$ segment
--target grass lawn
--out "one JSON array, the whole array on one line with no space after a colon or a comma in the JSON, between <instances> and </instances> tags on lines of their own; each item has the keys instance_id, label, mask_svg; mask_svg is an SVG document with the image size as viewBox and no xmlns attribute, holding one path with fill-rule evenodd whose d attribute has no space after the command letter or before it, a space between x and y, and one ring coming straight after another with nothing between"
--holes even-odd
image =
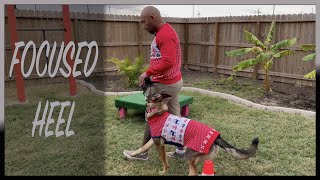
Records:
<instances>
[{"instance_id":1,"label":"grass lawn","mask_svg":"<svg viewBox=\"0 0 320 180\"><path fill-rule=\"evenodd\" d=\"M262 97L265 93L265 91L262 86L260 87L252 81L237 81L235 77L233 81L228 81L226 77L221 77L220 79L214 80L210 77L202 77L198 79L193 81L188 80L184 81L184 86L189 87L195 87L213 91L218 92L234 95L245 99L252 100ZM273 92L268 92L271 93Z\"/></svg>"},{"instance_id":2,"label":"grass lawn","mask_svg":"<svg viewBox=\"0 0 320 180\"><path fill-rule=\"evenodd\" d=\"M161 168L161 163L154 146L150 152L151 158L147 161L134 161L125 159L122 154L124 149L136 149L141 145L145 123L144 115L132 110L128 110L128 118L120 122L114 103L115 96L104 97L95 95L78 85L80 93L75 97L68 97L68 85L58 85L27 89L27 95L28 103L22 105L15 103L15 89L6 89L6 104L10 104L5 107L5 175L153 175L157 175ZM315 152L315 119L306 118L301 116L283 113L276 113L253 109L232 103L226 100L190 92L181 92L184 94L194 96L194 101L191 107L190 118L198 120L212 126L221 132L222 137L234 146L241 148L247 148L254 137L260 136L260 143L256 157L246 160L235 160L221 149L214 162L217 176L238 175L315 175L316 170L315 163L316 159ZM75 101L75 109L70 127L76 134L69 137L61 136L57 138L56 136L44 137L44 131L41 137L38 136L38 127L34 138L31 136L32 124L39 101L44 105L46 100L52 101ZM188 167L183 159L169 159L170 168L169 175L188 175ZM57 120L59 112L57 107L52 119ZM65 110L64 118L67 119L70 107ZM56 122L48 128L54 131ZM197 170L201 173L202 167L200 163ZM173 150L174 146L168 146L166 150ZM64 130L65 126L61 125L60 130Z\"/></svg>"}]
</instances>

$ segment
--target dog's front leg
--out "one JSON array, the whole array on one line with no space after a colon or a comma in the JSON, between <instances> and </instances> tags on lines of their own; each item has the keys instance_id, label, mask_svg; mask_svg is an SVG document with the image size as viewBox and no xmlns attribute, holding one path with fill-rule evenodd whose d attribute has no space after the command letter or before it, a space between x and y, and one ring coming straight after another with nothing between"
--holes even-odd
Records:
<instances>
[{"instance_id":1,"label":"dog's front leg","mask_svg":"<svg viewBox=\"0 0 320 180\"><path fill-rule=\"evenodd\" d=\"M137 150L131 155L134 156L135 156L145 152L149 150L154 144L154 140L151 138L146 144Z\"/></svg>"},{"instance_id":2,"label":"dog's front leg","mask_svg":"<svg viewBox=\"0 0 320 180\"><path fill-rule=\"evenodd\" d=\"M161 144L157 144L156 146L159 153L160 157L163 167L163 171L161 171L159 172L161 176L162 175L167 175L168 169L169 169L169 165L167 160L165 148L164 143L159 143Z\"/></svg>"},{"instance_id":3,"label":"dog's front leg","mask_svg":"<svg viewBox=\"0 0 320 180\"><path fill-rule=\"evenodd\" d=\"M196 169L195 159L188 159L187 162L189 169L189 176L197 176L198 175Z\"/></svg>"}]
</instances>

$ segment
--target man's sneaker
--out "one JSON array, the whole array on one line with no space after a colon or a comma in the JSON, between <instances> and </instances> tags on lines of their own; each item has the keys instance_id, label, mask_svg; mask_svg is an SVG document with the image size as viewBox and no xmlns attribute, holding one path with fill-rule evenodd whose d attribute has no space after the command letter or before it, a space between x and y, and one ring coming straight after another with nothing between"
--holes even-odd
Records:
<instances>
[{"instance_id":1,"label":"man's sneaker","mask_svg":"<svg viewBox=\"0 0 320 180\"><path fill-rule=\"evenodd\" d=\"M180 154L175 151L171 152L166 152L166 155L169 157L173 157L184 158L185 157L185 153L181 154Z\"/></svg>"},{"instance_id":2,"label":"man's sneaker","mask_svg":"<svg viewBox=\"0 0 320 180\"><path fill-rule=\"evenodd\" d=\"M140 160L148 160L149 158L149 156L147 152L146 153L142 153L135 156L132 156L132 155L135 151L124 150L123 153L123 155L129 159Z\"/></svg>"}]
</instances>

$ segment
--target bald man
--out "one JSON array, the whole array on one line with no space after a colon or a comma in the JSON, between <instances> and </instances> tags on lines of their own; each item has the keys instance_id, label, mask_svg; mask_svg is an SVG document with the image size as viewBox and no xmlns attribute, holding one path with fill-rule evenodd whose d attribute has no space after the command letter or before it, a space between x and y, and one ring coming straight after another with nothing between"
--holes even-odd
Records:
<instances>
[{"instance_id":1,"label":"bald man","mask_svg":"<svg viewBox=\"0 0 320 180\"><path fill-rule=\"evenodd\" d=\"M180 107L178 99L178 95L180 91L183 84L182 74L180 69L181 67L181 52L180 41L178 36L176 32L169 23L164 22L158 9L152 6L147 6L142 10L140 18L145 30L147 30L150 34L154 34L155 36L151 44L150 61L150 66L146 72L140 75L139 84L142 85L145 78L149 76L154 83L154 87L158 88L163 94L167 94L171 96L171 98L168 102L168 109L169 113L177 116L181 116L180 111ZM130 151L126 150L122 153L129 159L146 160L148 159L148 153L143 153L136 156L131 155L134 151ZM171 157L183 157L185 152L184 147L178 145L176 151L172 152L168 152L167 155ZM151 137L150 127L147 122L144 135L143 143L141 147L148 142Z\"/></svg>"}]
</instances>

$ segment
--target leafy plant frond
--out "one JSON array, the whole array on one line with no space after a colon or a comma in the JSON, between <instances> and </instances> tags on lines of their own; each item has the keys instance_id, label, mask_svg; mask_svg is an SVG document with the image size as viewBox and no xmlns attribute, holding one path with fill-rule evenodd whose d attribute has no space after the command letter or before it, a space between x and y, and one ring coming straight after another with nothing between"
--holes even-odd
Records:
<instances>
[{"instance_id":1,"label":"leafy plant frond","mask_svg":"<svg viewBox=\"0 0 320 180\"><path fill-rule=\"evenodd\" d=\"M124 66L126 67L132 65L132 63L129 57L127 56L125 57L123 63L124 61Z\"/></svg>"},{"instance_id":2,"label":"leafy plant frond","mask_svg":"<svg viewBox=\"0 0 320 180\"><path fill-rule=\"evenodd\" d=\"M314 70L310 72L304 76L304 78L309 79L317 77L316 76L316 70Z\"/></svg>"},{"instance_id":3,"label":"leafy plant frond","mask_svg":"<svg viewBox=\"0 0 320 180\"><path fill-rule=\"evenodd\" d=\"M263 49L259 47L253 47L253 51L260 53L264 52L263 51Z\"/></svg>"},{"instance_id":4,"label":"leafy plant frond","mask_svg":"<svg viewBox=\"0 0 320 180\"><path fill-rule=\"evenodd\" d=\"M270 44L273 38L275 30L275 21L272 21L269 31L269 32L264 43L268 45Z\"/></svg>"},{"instance_id":5,"label":"leafy plant frond","mask_svg":"<svg viewBox=\"0 0 320 180\"><path fill-rule=\"evenodd\" d=\"M250 42L251 43L256 44L254 45L259 46L265 48L265 45L254 35L250 32L245 30L244 31L246 40Z\"/></svg>"},{"instance_id":6,"label":"leafy plant frond","mask_svg":"<svg viewBox=\"0 0 320 180\"><path fill-rule=\"evenodd\" d=\"M270 54L268 53L263 52L261 53L255 58L261 61L264 61L270 58Z\"/></svg>"},{"instance_id":7,"label":"leafy plant frond","mask_svg":"<svg viewBox=\"0 0 320 180\"><path fill-rule=\"evenodd\" d=\"M300 46L300 50L307 51L315 51L316 45L314 44L305 44Z\"/></svg>"},{"instance_id":8,"label":"leafy plant frond","mask_svg":"<svg viewBox=\"0 0 320 180\"><path fill-rule=\"evenodd\" d=\"M300 50L305 51L315 51L316 47L316 45L314 44L304 44L300 46ZM302 60L304 61L308 61L315 60L316 56L316 53L313 53L303 57ZM316 76L316 70L314 70L310 72L305 75L304 78L308 79L315 78Z\"/></svg>"},{"instance_id":9,"label":"leafy plant frond","mask_svg":"<svg viewBox=\"0 0 320 180\"><path fill-rule=\"evenodd\" d=\"M280 49L283 48L293 46L296 42L296 38L291 38L293 39L289 39L283 40L271 46L271 50L275 51Z\"/></svg>"},{"instance_id":10,"label":"leafy plant frond","mask_svg":"<svg viewBox=\"0 0 320 180\"><path fill-rule=\"evenodd\" d=\"M282 51L273 55L273 57L278 58L280 58L291 55L295 53L295 51L291 50L286 50Z\"/></svg>"},{"instance_id":11,"label":"leafy plant frond","mask_svg":"<svg viewBox=\"0 0 320 180\"><path fill-rule=\"evenodd\" d=\"M273 64L273 61L268 61L268 62L264 64L264 69L267 70L271 69Z\"/></svg>"},{"instance_id":12,"label":"leafy plant frond","mask_svg":"<svg viewBox=\"0 0 320 180\"><path fill-rule=\"evenodd\" d=\"M139 75L144 71L146 71L146 69L144 66L144 61L141 55L140 57L136 57L134 61L130 61L132 60L128 57L126 57L122 60L115 58L114 57L109 60L106 60L106 61L114 63L117 67L119 72L124 75L128 82L130 87L137 85Z\"/></svg>"},{"instance_id":13,"label":"leafy plant frond","mask_svg":"<svg viewBox=\"0 0 320 180\"><path fill-rule=\"evenodd\" d=\"M239 71L247 68L260 62L262 60L257 59L253 58L255 59L251 59L245 60L239 63L235 66L232 67L233 71Z\"/></svg>"},{"instance_id":14,"label":"leafy plant frond","mask_svg":"<svg viewBox=\"0 0 320 180\"><path fill-rule=\"evenodd\" d=\"M231 56L231 57L243 55L255 49L251 48L241 48L243 49L232 50L234 51L225 52L226 57L227 56Z\"/></svg>"},{"instance_id":15,"label":"leafy plant frond","mask_svg":"<svg viewBox=\"0 0 320 180\"><path fill-rule=\"evenodd\" d=\"M314 60L316 57L316 53L312 53L314 54L310 54L302 58L303 61L307 61Z\"/></svg>"}]
</instances>

